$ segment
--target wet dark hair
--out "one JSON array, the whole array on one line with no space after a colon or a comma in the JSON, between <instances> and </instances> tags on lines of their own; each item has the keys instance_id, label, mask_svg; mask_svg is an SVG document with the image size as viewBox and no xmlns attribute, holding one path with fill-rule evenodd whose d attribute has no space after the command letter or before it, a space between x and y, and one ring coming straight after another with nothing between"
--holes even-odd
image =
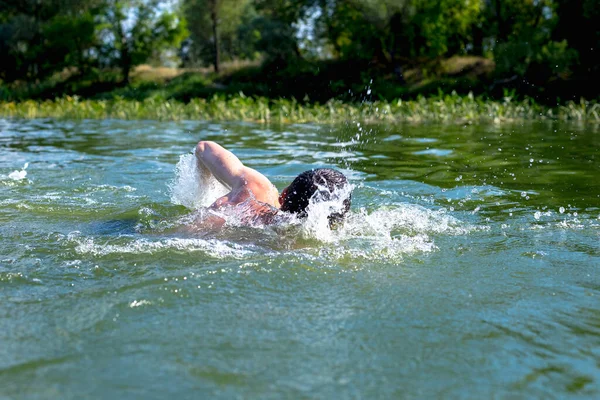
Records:
<instances>
[{"instance_id":1,"label":"wet dark hair","mask_svg":"<svg viewBox=\"0 0 600 400\"><path fill-rule=\"evenodd\" d=\"M341 172L327 168L320 168L306 171L297 176L287 189L287 193L281 206L281 210L297 214L301 217L306 217L306 210L313 195L319 201L325 201L334 199L341 189L345 188L348 183L347 179ZM334 225L339 222L343 221L345 214L349 211L351 203L351 193L343 201L344 207L342 211L330 214L328 218L330 226Z\"/></svg>"}]
</instances>

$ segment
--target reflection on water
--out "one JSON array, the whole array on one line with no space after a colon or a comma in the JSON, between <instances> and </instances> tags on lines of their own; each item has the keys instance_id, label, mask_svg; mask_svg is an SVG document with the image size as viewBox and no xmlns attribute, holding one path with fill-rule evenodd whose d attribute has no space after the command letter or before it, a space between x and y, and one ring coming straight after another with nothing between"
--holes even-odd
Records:
<instances>
[{"instance_id":1,"label":"reflection on water","mask_svg":"<svg viewBox=\"0 0 600 400\"><path fill-rule=\"evenodd\" d=\"M385 398L402 397L531 398L598 397L600 393L600 283L597 272L600 261L600 168L596 160L600 137L595 126L554 124L471 126L441 125L357 126L288 125L267 127L244 123L89 121L1 121L0 133L0 344L0 395L22 398L150 397L168 392L180 397L280 397ZM354 185L352 210L344 226L331 232L316 217L304 222L290 220L274 226L242 227L232 221L225 228L203 233L181 230L223 190L215 183L200 185L190 151L199 139L218 141L283 189L300 171L328 165L342 170Z\"/></svg>"}]
</instances>

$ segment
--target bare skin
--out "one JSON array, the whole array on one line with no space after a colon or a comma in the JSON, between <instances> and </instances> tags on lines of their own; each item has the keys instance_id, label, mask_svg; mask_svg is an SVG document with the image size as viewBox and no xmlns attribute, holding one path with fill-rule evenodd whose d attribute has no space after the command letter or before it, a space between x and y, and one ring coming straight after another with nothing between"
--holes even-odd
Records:
<instances>
[{"instance_id":1,"label":"bare skin","mask_svg":"<svg viewBox=\"0 0 600 400\"><path fill-rule=\"evenodd\" d=\"M234 206L244 204L246 213L254 214L253 216L273 215L273 211L279 208L287 192L287 187L280 196L274 185L261 173L244 165L235 155L218 144L210 141L200 141L196 147L195 153L198 163L198 167L202 170L210 172L213 176L231 191L217 200L209 207L216 210L228 206Z\"/></svg>"},{"instance_id":2,"label":"bare skin","mask_svg":"<svg viewBox=\"0 0 600 400\"><path fill-rule=\"evenodd\" d=\"M306 171L299 175L279 194L275 186L261 173L244 165L234 154L213 141L201 141L196 145L195 154L202 180L212 176L230 190L227 194L217 199L207 210L203 210L193 223L187 224L185 231L200 233L220 230L227 222L233 226L260 226L278 224L289 220L288 215L297 214L299 219L305 217L307 208L318 189L319 191L318 201L330 199L333 191L345 186L348 179L339 172L331 169L315 169ZM350 206L350 194L347 198L343 199L342 212L332 212L327 218L330 224L343 218ZM316 187L323 184L327 186L323 190ZM321 179L320 183L315 183L314 179ZM295 189L290 193L290 187ZM325 198L320 196L326 194Z\"/></svg>"}]
</instances>

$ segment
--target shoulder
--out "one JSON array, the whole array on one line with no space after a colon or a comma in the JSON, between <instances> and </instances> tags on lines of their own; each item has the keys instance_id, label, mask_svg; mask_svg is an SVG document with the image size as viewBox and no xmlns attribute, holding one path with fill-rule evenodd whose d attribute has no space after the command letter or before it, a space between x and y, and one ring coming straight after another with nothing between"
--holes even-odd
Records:
<instances>
[{"instance_id":1,"label":"shoulder","mask_svg":"<svg viewBox=\"0 0 600 400\"><path fill-rule=\"evenodd\" d=\"M251 192L255 199L259 201L273 206L278 207L278 192L275 186L271 183L269 179L259 172L251 168L245 167L246 170L243 175L244 183L244 188L250 192Z\"/></svg>"}]
</instances>

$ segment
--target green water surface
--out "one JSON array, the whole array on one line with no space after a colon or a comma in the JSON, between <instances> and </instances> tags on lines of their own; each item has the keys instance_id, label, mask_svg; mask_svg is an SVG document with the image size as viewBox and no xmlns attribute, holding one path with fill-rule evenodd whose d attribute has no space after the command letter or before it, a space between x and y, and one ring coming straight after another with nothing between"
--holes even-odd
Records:
<instances>
[{"instance_id":1,"label":"green water surface","mask_svg":"<svg viewBox=\"0 0 600 400\"><path fill-rule=\"evenodd\" d=\"M301 125L267 126L239 123L119 121L0 120L0 399L315 398L319 399L462 398L599 398L600 392L600 134L596 126L555 124L477 125ZM331 165L344 171L355 186L351 214L346 228L324 236L299 230L242 228L211 235L179 233L171 227L192 211L174 202L169 186L177 179L176 164L201 139L218 141L283 189L302 170Z\"/></svg>"}]
</instances>

